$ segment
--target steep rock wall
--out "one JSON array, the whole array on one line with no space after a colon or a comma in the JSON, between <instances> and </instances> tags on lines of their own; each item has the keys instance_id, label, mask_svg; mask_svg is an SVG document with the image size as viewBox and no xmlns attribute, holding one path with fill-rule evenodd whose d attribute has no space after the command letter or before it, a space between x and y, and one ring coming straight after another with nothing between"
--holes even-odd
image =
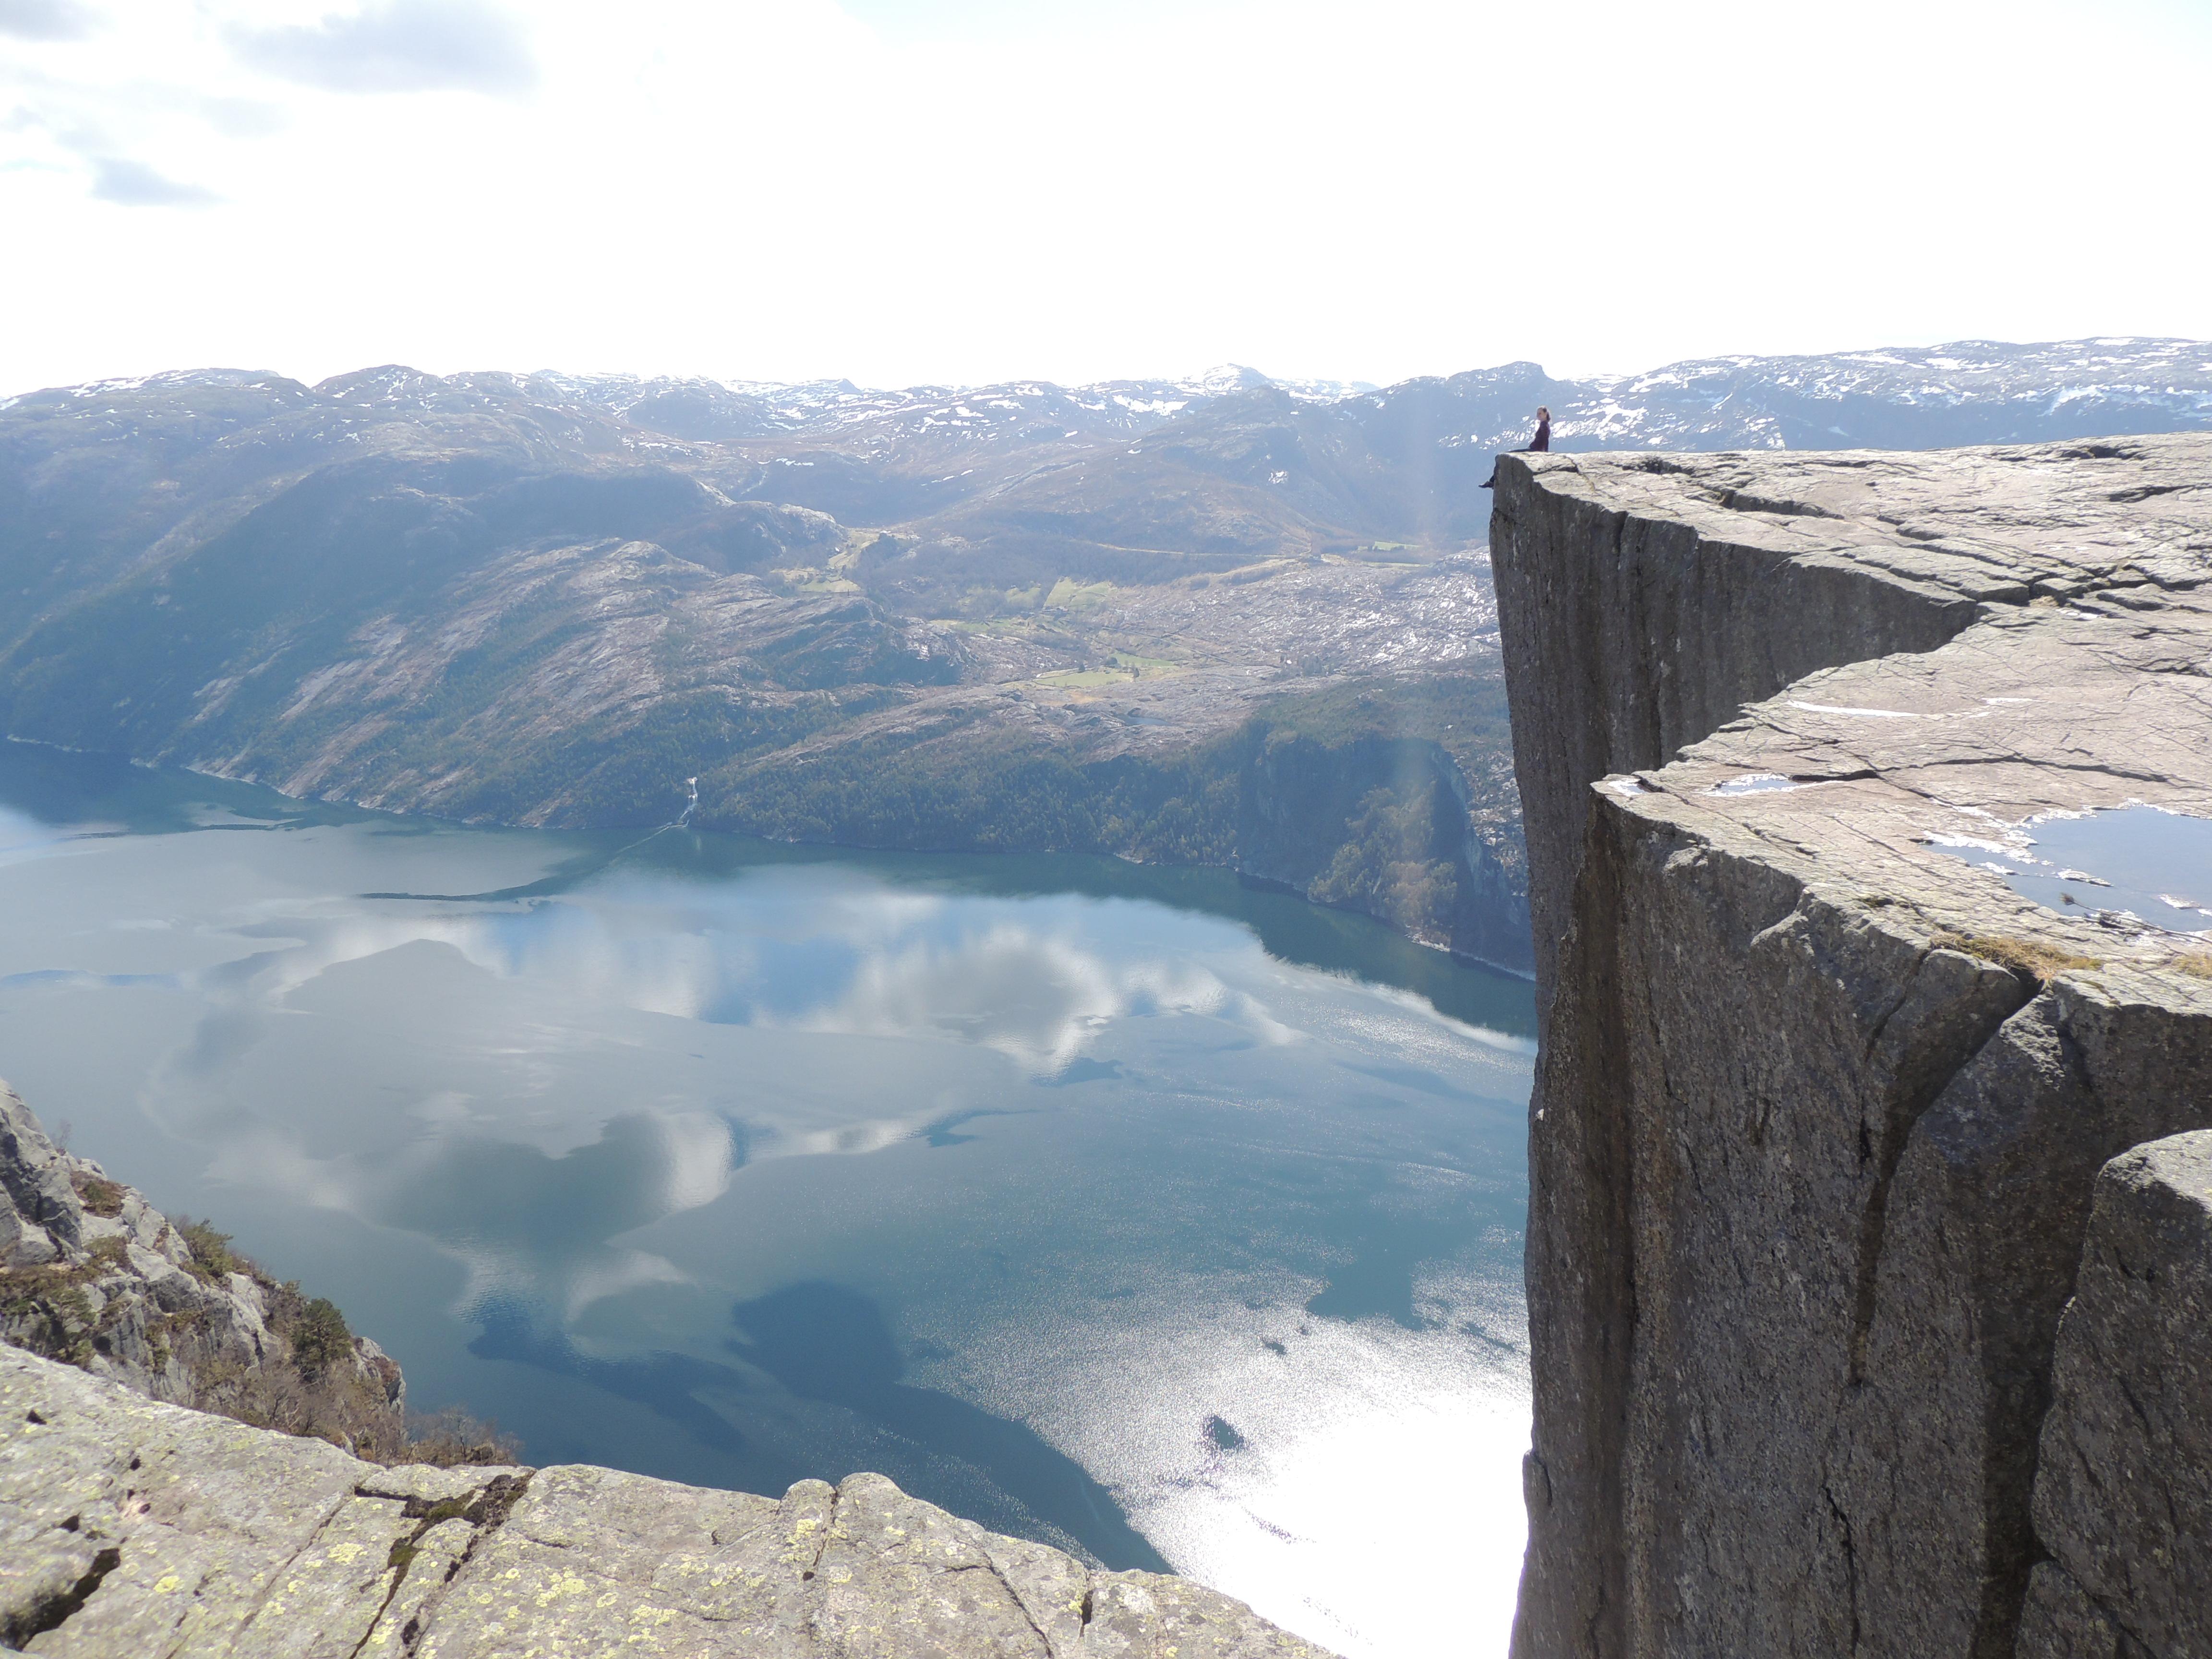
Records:
<instances>
[{"instance_id":1,"label":"steep rock wall","mask_svg":"<svg viewBox=\"0 0 2212 1659\"><path fill-rule=\"evenodd\" d=\"M1543 1040L1532 1114L1528 1269L1536 1422L1527 1480L1532 1531L1516 1647L1520 1654L2009 1655L2039 1541L2029 1513L2059 1318L2071 1296L2099 1167L2142 1140L2212 1122L2212 985L2200 947L2118 915L2048 912L1932 843L2132 800L2212 813L2212 443L2179 438L1929 456L1510 457L1502 466L1492 542L1528 836Z\"/></svg>"}]
</instances>

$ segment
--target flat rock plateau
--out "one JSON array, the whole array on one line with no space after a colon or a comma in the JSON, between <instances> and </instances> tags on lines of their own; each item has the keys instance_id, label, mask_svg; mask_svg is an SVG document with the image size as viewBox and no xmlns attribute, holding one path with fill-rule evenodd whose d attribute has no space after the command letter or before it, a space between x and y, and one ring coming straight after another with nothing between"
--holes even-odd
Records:
<instances>
[{"instance_id":1,"label":"flat rock plateau","mask_svg":"<svg viewBox=\"0 0 2212 1659\"><path fill-rule=\"evenodd\" d=\"M2212 1368L2204 1359L2212 1046L2212 439L2179 435L1919 454L1512 457L1503 465L1492 537L1535 916L1541 1047L1532 1114L1528 1266L1536 1425L1527 1476L1532 1528L1516 1649L1522 1655L2202 1655L2211 1590ZM2171 858L2145 900L2108 902L2098 869L2059 868L2047 848L2139 832L2146 821Z\"/></svg>"}]
</instances>

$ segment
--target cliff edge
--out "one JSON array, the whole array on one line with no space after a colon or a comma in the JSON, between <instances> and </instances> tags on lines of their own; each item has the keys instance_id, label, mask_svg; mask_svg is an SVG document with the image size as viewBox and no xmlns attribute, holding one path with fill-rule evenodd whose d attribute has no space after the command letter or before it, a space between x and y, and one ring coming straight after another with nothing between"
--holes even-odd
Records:
<instances>
[{"instance_id":1,"label":"cliff edge","mask_svg":"<svg viewBox=\"0 0 2212 1659\"><path fill-rule=\"evenodd\" d=\"M370 1465L315 1438L283 1436L159 1403L54 1362L0 1346L0 1648L95 1659L157 1655L421 1656L422 1659L493 1659L493 1656L789 1656L789 1659L1328 1659L1224 1595L1164 1574L1095 1572L1050 1547L996 1535L906 1495L878 1474L797 1483L781 1500L699 1488L582 1465L537 1469Z\"/></svg>"},{"instance_id":2,"label":"cliff edge","mask_svg":"<svg viewBox=\"0 0 2212 1659\"><path fill-rule=\"evenodd\" d=\"M2203 1651L2179 1614L2210 1598L2203 1498L2212 1378L2201 1362L2206 1231L2173 1218L2212 1201L2136 1148L2212 1125L2212 441L2201 435L1915 454L1509 457L1501 464L1492 534L1540 974L1540 1054L1532 1109L1528 1280L1535 1395L1530 1528L1516 1652L1554 1655L1897 1655L1900 1657ZM2106 903L2095 872L2056 869L2043 886L2020 879L2035 863L2038 824L2144 806L2170 826L2205 891ZM2179 1297L2131 1346L2114 1244L2100 1257L2094 1226L2172 1255L2157 1296ZM2112 1397L2158 1398L2161 1449L2115 1476ZM2166 1223L2131 1223L2127 1206L2167 1194Z\"/></svg>"}]
</instances>

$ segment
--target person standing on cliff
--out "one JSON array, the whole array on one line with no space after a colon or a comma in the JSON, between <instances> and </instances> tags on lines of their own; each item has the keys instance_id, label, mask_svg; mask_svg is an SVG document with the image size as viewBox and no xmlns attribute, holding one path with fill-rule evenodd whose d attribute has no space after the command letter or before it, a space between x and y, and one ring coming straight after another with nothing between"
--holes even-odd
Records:
<instances>
[{"instance_id":1,"label":"person standing on cliff","mask_svg":"<svg viewBox=\"0 0 2212 1659\"><path fill-rule=\"evenodd\" d=\"M1537 423L1535 431L1531 441L1522 453L1549 453L1551 416L1547 407L1540 406L1537 411ZM1492 475L1480 488L1494 489L1497 473L1494 464Z\"/></svg>"}]
</instances>

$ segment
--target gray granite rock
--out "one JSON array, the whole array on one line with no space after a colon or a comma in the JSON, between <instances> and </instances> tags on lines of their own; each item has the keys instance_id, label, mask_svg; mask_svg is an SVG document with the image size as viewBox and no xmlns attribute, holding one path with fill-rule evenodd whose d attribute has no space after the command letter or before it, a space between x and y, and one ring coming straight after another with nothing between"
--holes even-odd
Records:
<instances>
[{"instance_id":1,"label":"gray granite rock","mask_svg":"<svg viewBox=\"0 0 2212 1659\"><path fill-rule=\"evenodd\" d=\"M2201 947L2124 917L2049 913L1930 841L2133 801L2212 813L2212 442L2184 437L1918 455L1508 457L1492 531L1536 921L1541 1049L1532 1111L1528 1278L1536 1404L1519 1654L2009 1654L2039 1555L2028 1503L2059 1316L2071 1294L2098 1168L2140 1140L2212 1123L2212 987Z\"/></svg>"},{"instance_id":2,"label":"gray granite rock","mask_svg":"<svg viewBox=\"0 0 2212 1659\"><path fill-rule=\"evenodd\" d=\"M2054 1560L2039 1563L2032 1572L2015 1648L2020 1659L2146 1659L2144 1650L2127 1638L2074 1578Z\"/></svg>"},{"instance_id":3,"label":"gray granite rock","mask_svg":"<svg viewBox=\"0 0 2212 1659\"><path fill-rule=\"evenodd\" d=\"M2212 1122L2212 1022L2200 998L2165 999L2148 985L2108 973L2051 983L1975 1056L1917 1127L1894 1184L1858 1388L1846 1409L1837 1445L1847 1462L1835 1482L1839 1504L1855 1524L1861 1604L1898 1613L1882 1650L1902 1654L2006 1650L2009 1614L2039 1549L2028 1514L2039 1431L2051 1401L2054 1341L2081 1262L2100 1166L2124 1149L2184 1122Z\"/></svg>"},{"instance_id":4,"label":"gray granite rock","mask_svg":"<svg viewBox=\"0 0 2212 1659\"><path fill-rule=\"evenodd\" d=\"M22 1351L0 1346L0 1645L81 1659L139 1659L139 1656L419 1656L423 1659L654 1655L758 1659L1328 1659L1230 1598L1171 1576L1093 1571L1056 1550L998 1535L908 1496L880 1475L799 1483L780 1501L575 1465L533 1470L380 1468L313 1439L282 1436L161 1403Z\"/></svg>"},{"instance_id":5,"label":"gray granite rock","mask_svg":"<svg viewBox=\"0 0 2212 1659\"><path fill-rule=\"evenodd\" d=\"M0 1084L0 1267L18 1268L41 1266L59 1260L66 1251L82 1248L82 1203L70 1182L69 1159L55 1147L13 1091Z\"/></svg>"},{"instance_id":6,"label":"gray granite rock","mask_svg":"<svg viewBox=\"0 0 2212 1659\"><path fill-rule=\"evenodd\" d=\"M2021 1659L2062 1659L2130 1650L2160 1656L2212 1653L2212 1133L2161 1139L2112 1159L2100 1172L2075 1295L2060 1323L2052 1370L2053 1402L2043 1425L2033 1501L2035 1534L2055 1559L2038 1568L2034 1601L2069 1616L2047 1620L2048 1634L2024 1626Z\"/></svg>"}]
</instances>

